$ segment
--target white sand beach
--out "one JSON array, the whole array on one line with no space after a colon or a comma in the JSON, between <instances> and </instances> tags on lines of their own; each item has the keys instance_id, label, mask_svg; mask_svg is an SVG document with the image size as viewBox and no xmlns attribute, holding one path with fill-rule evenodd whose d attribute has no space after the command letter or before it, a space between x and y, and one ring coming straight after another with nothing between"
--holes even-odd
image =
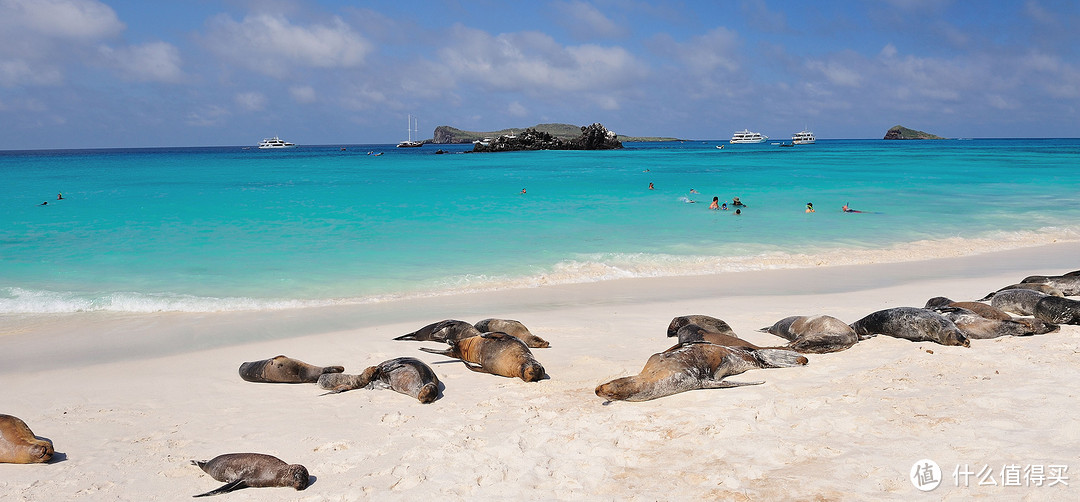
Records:
<instances>
[{"instance_id":1,"label":"white sand beach","mask_svg":"<svg viewBox=\"0 0 1080 502\"><path fill-rule=\"evenodd\" d=\"M749 371L730 380L766 382L758 386L694 391L646 402L605 402L593 393L599 383L639 372L649 356L673 345L664 330L675 315L706 314L726 320L740 336L760 345L781 345L784 340L756 330L789 315L827 314L851 323L880 308L921 305L935 295L970 301L1033 274L1053 275L1080 269L1080 243L1063 244L928 261L733 273L702 277L623 280L290 311L202 314L180 313L130 314L88 313L0 318L0 412L21 417L38 436L52 440L59 455L48 465L0 465L0 500L180 500L222 485L189 462L231 452L260 452L305 465L315 479L309 489L257 488L221 495L229 500L919 500L1075 500L1080 485L1080 416L1076 413L1080 384L1080 325L1046 335L971 341L970 349L877 336L836 354L810 355L806 367ZM490 317L518 319L553 346L532 350L551 378L535 383L472 372L458 362L417 349L439 343L390 340L441 318L474 321ZM388 390L357 390L329 396L312 384L254 384L238 378L239 364L282 354L318 365L344 365L348 374L397 356L414 356L432 365L446 389L431 405ZM909 470L920 459L931 459L941 466L942 485L924 494L909 481ZM1032 474L1035 465L1047 475L1038 487L1027 474L1010 487L1017 469ZM992 477L953 478L957 467Z\"/></svg>"}]
</instances>

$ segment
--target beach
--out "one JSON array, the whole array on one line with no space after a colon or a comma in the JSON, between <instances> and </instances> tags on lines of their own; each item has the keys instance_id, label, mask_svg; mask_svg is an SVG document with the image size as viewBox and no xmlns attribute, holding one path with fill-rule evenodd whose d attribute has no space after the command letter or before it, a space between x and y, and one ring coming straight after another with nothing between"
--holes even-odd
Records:
<instances>
[{"instance_id":1,"label":"beach","mask_svg":"<svg viewBox=\"0 0 1080 502\"><path fill-rule=\"evenodd\" d=\"M593 393L597 384L639 372L649 356L673 345L664 332L673 316L702 313L726 320L741 337L760 345L783 345L781 338L756 331L790 315L827 314L849 323L884 307L921 306L933 296L972 301L1032 274L1053 275L1079 269L1080 243L1065 243L921 261L738 272L690 277L624 279L292 310L204 313L182 312L136 313L94 312L4 316L0 336L1 412L21 417L37 436L53 440L58 455L47 465L0 465L0 498L7 500L176 500L221 486L189 462L232 452L260 452L305 465L315 480L306 491L262 487L223 495L230 500L499 500L510 498L533 500L863 500L962 499L1059 500L1071 497L1080 455L1080 420L1075 415L1080 327L1069 325L1046 335L973 340L970 349L877 336L836 354L809 354L806 367L749 371L729 379L763 385L687 392L647 402L605 402ZM391 340L442 318L474 322L488 317L518 319L552 346L532 351L551 377L536 383L472 372L455 360L417 350L438 343ZM318 365L343 365L349 374L394 357L414 356L430 364L445 387L440 398L430 405L388 390L356 390L330 396L313 384L255 384L238 378L239 364L282 354ZM912 466L926 458L940 465L941 485L924 494L908 479Z\"/></svg>"}]
</instances>

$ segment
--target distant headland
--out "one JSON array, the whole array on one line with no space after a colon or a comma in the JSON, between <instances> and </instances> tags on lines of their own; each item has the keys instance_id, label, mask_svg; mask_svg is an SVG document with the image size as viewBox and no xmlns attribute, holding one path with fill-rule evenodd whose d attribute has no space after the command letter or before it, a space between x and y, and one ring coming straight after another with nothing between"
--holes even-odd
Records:
<instances>
[{"instance_id":1,"label":"distant headland","mask_svg":"<svg viewBox=\"0 0 1080 502\"><path fill-rule=\"evenodd\" d=\"M945 139L945 138L932 134L907 128L900 125L896 125L888 130L883 139L888 140L900 140L923 139Z\"/></svg>"},{"instance_id":2,"label":"distant headland","mask_svg":"<svg viewBox=\"0 0 1080 502\"><path fill-rule=\"evenodd\" d=\"M479 141L490 140L504 136L516 136L529 129L548 134L563 141L571 141L578 138L582 133L582 127L569 124L551 123L549 124L539 124L526 128L510 128L497 131L484 132L466 131L444 125L436 127L433 138L427 142L435 144L465 144ZM657 137L632 137L622 136L622 141L630 142L653 141L681 141L677 138Z\"/></svg>"},{"instance_id":3,"label":"distant headland","mask_svg":"<svg viewBox=\"0 0 1080 502\"><path fill-rule=\"evenodd\" d=\"M549 133L530 128L515 134L502 135L495 138L486 138L474 141L473 152L496 152L534 150L607 150L624 148L615 133L606 129L602 124L595 123L591 125L580 127L577 136L569 139L563 139Z\"/></svg>"}]
</instances>

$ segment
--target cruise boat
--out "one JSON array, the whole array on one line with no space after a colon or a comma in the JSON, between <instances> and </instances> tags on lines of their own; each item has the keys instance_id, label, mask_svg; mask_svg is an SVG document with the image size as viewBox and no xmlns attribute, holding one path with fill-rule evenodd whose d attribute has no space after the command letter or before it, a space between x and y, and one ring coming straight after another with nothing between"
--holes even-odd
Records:
<instances>
[{"instance_id":1,"label":"cruise boat","mask_svg":"<svg viewBox=\"0 0 1080 502\"><path fill-rule=\"evenodd\" d=\"M763 143L769 138L757 132L752 132L745 129L743 131L734 133L730 141L731 144L746 144Z\"/></svg>"},{"instance_id":2,"label":"cruise boat","mask_svg":"<svg viewBox=\"0 0 1080 502\"><path fill-rule=\"evenodd\" d=\"M815 138L812 132L808 130L803 130L803 131L796 133L792 135L792 143L797 145L806 144L815 144Z\"/></svg>"},{"instance_id":3,"label":"cruise boat","mask_svg":"<svg viewBox=\"0 0 1080 502\"><path fill-rule=\"evenodd\" d=\"M420 141L415 141L411 139L411 133L418 130L418 121L414 122L414 120L409 114L408 119L408 124L407 128L408 134L408 139L404 141L399 142L397 145L398 148L407 148L420 147L424 144Z\"/></svg>"},{"instance_id":4,"label":"cruise boat","mask_svg":"<svg viewBox=\"0 0 1080 502\"><path fill-rule=\"evenodd\" d=\"M276 136L272 138L265 138L258 144L258 148L261 149L286 148L295 146L295 144L280 139L280 138Z\"/></svg>"}]
</instances>

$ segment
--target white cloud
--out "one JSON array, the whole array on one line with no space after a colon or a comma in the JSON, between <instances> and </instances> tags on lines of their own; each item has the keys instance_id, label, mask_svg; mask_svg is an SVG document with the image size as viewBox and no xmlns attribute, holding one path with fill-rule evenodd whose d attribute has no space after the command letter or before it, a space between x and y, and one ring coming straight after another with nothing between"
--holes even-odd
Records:
<instances>
[{"instance_id":1,"label":"white cloud","mask_svg":"<svg viewBox=\"0 0 1080 502\"><path fill-rule=\"evenodd\" d=\"M259 111L265 108L267 100L266 96L261 93L252 91L252 92L239 93L235 97L236 103L242 108L249 111Z\"/></svg>"},{"instance_id":2,"label":"white cloud","mask_svg":"<svg viewBox=\"0 0 1080 502\"><path fill-rule=\"evenodd\" d=\"M179 50L172 45L164 42L153 42L141 45L126 46L115 49L104 45L99 48L99 52L108 65L119 69L122 74L127 78L139 81L178 82L183 75Z\"/></svg>"},{"instance_id":3,"label":"white cloud","mask_svg":"<svg viewBox=\"0 0 1080 502\"><path fill-rule=\"evenodd\" d=\"M291 95L296 102L301 103L312 103L316 101L316 92L314 88L310 86L294 86L289 89Z\"/></svg>"},{"instance_id":4,"label":"white cloud","mask_svg":"<svg viewBox=\"0 0 1080 502\"><path fill-rule=\"evenodd\" d=\"M0 87L13 87L21 85L54 85L60 83L63 79L62 73L58 69L51 67L31 66L27 61L17 59L13 60L0 60Z\"/></svg>"},{"instance_id":5,"label":"white cloud","mask_svg":"<svg viewBox=\"0 0 1080 502\"><path fill-rule=\"evenodd\" d=\"M0 26L10 25L51 37L71 39L98 39L117 35L125 29L124 23L120 22L112 8L100 2L92 0L0 0L0 18L5 19Z\"/></svg>"},{"instance_id":6,"label":"white cloud","mask_svg":"<svg viewBox=\"0 0 1080 502\"><path fill-rule=\"evenodd\" d=\"M626 30L619 26L591 4L581 1L574 1L570 2L554 2L551 6L556 21L563 25L577 40L592 40L602 38L618 37L626 35Z\"/></svg>"},{"instance_id":7,"label":"white cloud","mask_svg":"<svg viewBox=\"0 0 1080 502\"><path fill-rule=\"evenodd\" d=\"M819 73L824 76L827 80L834 84L849 87L858 87L862 83L863 79L859 71L847 66L841 62L835 61L808 61L805 66L812 71Z\"/></svg>"},{"instance_id":8,"label":"white cloud","mask_svg":"<svg viewBox=\"0 0 1080 502\"><path fill-rule=\"evenodd\" d=\"M507 106L507 113L513 116L519 117L523 117L528 115L528 111L519 101L514 101Z\"/></svg>"}]
</instances>

